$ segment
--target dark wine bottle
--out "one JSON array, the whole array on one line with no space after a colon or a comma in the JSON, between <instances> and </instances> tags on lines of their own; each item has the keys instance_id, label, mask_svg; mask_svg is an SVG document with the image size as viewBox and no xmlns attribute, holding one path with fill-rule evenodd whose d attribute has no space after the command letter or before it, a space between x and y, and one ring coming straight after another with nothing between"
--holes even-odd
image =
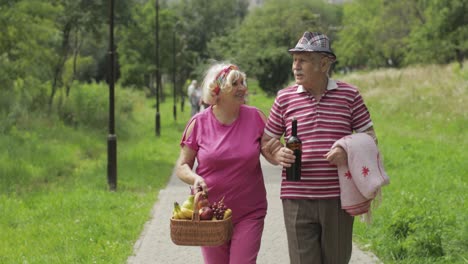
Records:
<instances>
[{"instance_id":1,"label":"dark wine bottle","mask_svg":"<svg viewBox=\"0 0 468 264\"><path fill-rule=\"evenodd\" d=\"M286 168L286 180L289 181L300 181L301 179L301 169L302 147L302 143L300 139L297 135L297 121L295 117L293 117L292 122L292 131L291 135L287 141L286 143L286 147L292 150L293 150L295 157L295 162L288 168Z\"/></svg>"}]
</instances>

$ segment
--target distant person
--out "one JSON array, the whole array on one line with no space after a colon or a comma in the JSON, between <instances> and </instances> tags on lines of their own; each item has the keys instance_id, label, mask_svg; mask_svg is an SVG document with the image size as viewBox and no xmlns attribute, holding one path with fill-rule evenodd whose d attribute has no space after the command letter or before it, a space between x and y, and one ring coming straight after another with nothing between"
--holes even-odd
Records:
<instances>
[{"instance_id":1,"label":"distant person","mask_svg":"<svg viewBox=\"0 0 468 264\"><path fill-rule=\"evenodd\" d=\"M341 208L340 189L337 165L347 164L347 154L342 147L331 148L336 141L355 132L364 132L376 139L370 114L357 88L347 83L330 79L328 73L330 68L336 57L330 48L329 40L326 35L316 32L305 32L294 48L289 50L293 57L292 68L296 83L279 91L270 112L262 142L263 151L275 163L283 166L281 189L281 196L289 249L290 263L343 264L350 262L352 247L352 234L354 218ZM296 160L292 150L282 146L279 140L283 135L285 139L291 137L291 124L293 117L298 121L297 133L302 142L301 181L286 181L285 170Z\"/></svg>"},{"instance_id":2,"label":"distant person","mask_svg":"<svg viewBox=\"0 0 468 264\"><path fill-rule=\"evenodd\" d=\"M197 80L192 80L191 84L188 87L187 91L188 99L191 105L191 116L193 116L200 111L201 101L201 91L199 86L198 85Z\"/></svg>"},{"instance_id":3,"label":"distant person","mask_svg":"<svg viewBox=\"0 0 468 264\"><path fill-rule=\"evenodd\" d=\"M193 116L201 110L201 98L202 94L200 86L195 86L195 88L192 92L189 101L190 99L191 107L191 116Z\"/></svg>"},{"instance_id":4,"label":"distant person","mask_svg":"<svg viewBox=\"0 0 468 264\"><path fill-rule=\"evenodd\" d=\"M266 192L260 163L261 141L265 125L266 117L261 111L254 107L245 105L245 97L247 93L246 75L233 64L219 63L210 67L205 75L203 83L203 101L209 104L208 108L194 115L187 124L180 143L181 147L180 156L176 164L176 175L184 182L193 186L195 190L202 190L208 193L208 198L211 203L220 201L224 196L224 204L232 210L233 232L232 239L224 245L213 247L202 247L204 262L210 264L231 263L254 264L259 251L267 207ZM196 159L198 168L192 171Z\"/></svg>"}]
</instances>

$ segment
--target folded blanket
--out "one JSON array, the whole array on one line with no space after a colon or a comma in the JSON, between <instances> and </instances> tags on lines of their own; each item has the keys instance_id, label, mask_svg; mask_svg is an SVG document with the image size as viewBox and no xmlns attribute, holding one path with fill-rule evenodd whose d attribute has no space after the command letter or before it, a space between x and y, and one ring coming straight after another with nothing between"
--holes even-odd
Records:
<instances>
[{"instance_id":1,"label":"folded blanket","mask_svg":"<svg viewBox=\"0 0 468 264\"><path fill-rule=\"evenodd\" d=\"M352 216L360 215L364 215L363 220L367 222L371 222L371 202L375 208L380 201L381 195L381 187L389 184L389 178L384 170L379 150L372 137L364 133L356 133L342 138L334 143L332 147L340 146L347 152L348 160L348 165L338 166L338 170L340 187L341 204L343 209Z\"/></svg>"}]
</instances>

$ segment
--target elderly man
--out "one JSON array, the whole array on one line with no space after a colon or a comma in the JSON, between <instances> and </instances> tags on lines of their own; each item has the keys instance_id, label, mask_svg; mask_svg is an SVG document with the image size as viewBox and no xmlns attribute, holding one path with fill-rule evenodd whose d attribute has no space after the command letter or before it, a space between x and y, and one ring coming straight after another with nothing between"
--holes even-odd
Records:
<instances>
[{"instance_id":1,"label":"elderly man","mask_svg":"<svg viewBox=\"0 0 468 264\"><path fill-rule=\"evenodd\" d=\"M283 165L281 195L291 263L348 263L351 256L352 246L352 232L354 218L342 210L340 202L340 190L337 165L348 162L346 153L341 147L331 148L333 143L341 138L354 132L366 132L376 140L370 115L357 88L347 83L330 79L328 73L336 57L330 48L328 36L318 32L305 32L294 48L289 50L293 57L292 68L296 83L279 91L270 112L262 140L262 148L269 153L267 158L271 163ZM287 140L291 135L291 122L294 117L297 121L297 134L302 141L301 181L286 181L285 170L296 160L292 150L282 146L279 140L283 135Z\"/></svg>"}]
</instances>

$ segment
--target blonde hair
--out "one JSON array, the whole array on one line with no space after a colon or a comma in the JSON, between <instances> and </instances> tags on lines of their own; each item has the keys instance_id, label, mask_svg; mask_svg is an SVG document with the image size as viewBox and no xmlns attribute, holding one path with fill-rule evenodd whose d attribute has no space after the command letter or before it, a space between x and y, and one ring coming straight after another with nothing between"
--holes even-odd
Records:
<instances>
[{"instance_id":1,"label":"blonde hair","mask_svg":"<svg viewBox=\"0 0 468 264\"><path fill-rule=\"evenodd\" d=\"M236 65L226 62L220 62L212 65L209 68L206 72L201 86L202 88L202 98L204 103L211 105L213 105L217 103L218 94L223 91L224 92L232 90L233 83L242 78L246 81L246 74L238 69ZM235 67L229 71L225 77L220 83L218 75L224 70L225 71L231 66ZM219 86L219 90L217 93L216 91Z\"/></svg>"}]
</instances>

